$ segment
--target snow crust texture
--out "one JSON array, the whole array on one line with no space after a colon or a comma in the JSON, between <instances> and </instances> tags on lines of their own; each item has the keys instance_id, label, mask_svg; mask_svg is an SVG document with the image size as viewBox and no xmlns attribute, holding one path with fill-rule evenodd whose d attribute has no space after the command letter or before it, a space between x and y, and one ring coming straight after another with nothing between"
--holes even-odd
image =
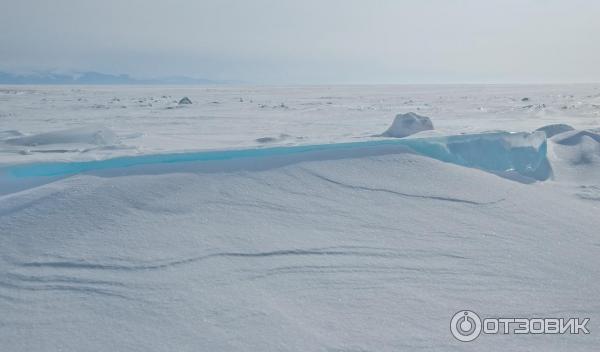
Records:
<instances>
[{"instance_id":1,"label":"snow crust texture","mask_svg":"<svg viewBox=\"0 0 600 352\"><path fill-rule=\"evenodd\" d=\"M460 349L465 347L449 334L449 319L459 309L471 309L484 316L584 315L597 322L600 311L593 298L600 294L597 277L599 225L594 188L577 189L581 197L571 195L560 187L519 183L481 171L398 151L390 154L312 161L255 169L220 171L203 169L200 164L178 164L139 173L119 171L79 175L0 197L0 315L2 347L12 351L46 351L50 345L68 351L122 350L145 351L246 351L347 350ZM492 351L570 348L574 351L592 350L600 341L593 335L554 338L544 336L506 337L500 345L495 337L483 336L473 343L476 348Z\"/></svg>"}]
</instances>

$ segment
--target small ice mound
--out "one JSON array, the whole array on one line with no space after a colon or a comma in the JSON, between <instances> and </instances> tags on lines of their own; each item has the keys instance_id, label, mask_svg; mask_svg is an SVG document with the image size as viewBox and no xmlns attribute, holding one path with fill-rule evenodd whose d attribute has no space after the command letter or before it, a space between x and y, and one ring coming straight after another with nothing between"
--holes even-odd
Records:
<instances>
[{"instance_id":1,"label":"small ice mound","mask_svg":"<svg viewBox=\"0 0 600 352\"><path fill-rule=\"evenodd\" d=\"M178 105L192 104L192 101L187 97L183 97L180 101L179 99Z\"/></svg>"},{"instance_id":2,"label":"small ice mound","mask_svg":"<svg viewBox=\"0 0 600 352\"><path fill-rule=\"evenodd\" d=\"M114 145L118 143L119 139L114 132L107 128L102 126L86 126L84 127L50 132L26 136L8 139L5 142L10 145L31 147L53 145L78 144L100 146Z\"/></svg>"},{"instance_id":3,"label":"small ice mound","mask_svg":"<svg viewBox=\"0 0 600 352\"><path fill-rule=\"evenodd\" d=\"M538 131L542 131L546 133L547 138L550 138L554 136L565 132L572 131L575 129L571 126L566 124L553 124L549 125L546 125L535 130Z\"/></svg>"},{"instance_id":4,"label":"small ice mound","mask_svg":"<svg viewBox=\"0 0 600 352\"><path fill-rule=\"evenodd\" d=\"M600 134L587 130L573 130L558 134L551 139L555 144L565 145L569 146L578 145L584 142L593 142L600 143Z\"/></svg>"},{"instance_id":5,"label":"small ice mound","mask_svg":"<svg viewBox=\"0 0 600 352\"><path fill-rule=\"evenodd\" d=\"M22 136L24 135L17 130L6 130L4 131L0 131L0 140L4 140L6 139L18 137Z\"/></svg>"},{"instance_id":6,"label":"small ice mound","mask_svg":"<svg viewBox=\"0 0 600 352\"><path fill-rule=\"evenodd\" d=\"M256 142L261 143L272 143L278 141L278 138L274 137L263 137L255 139Z\"/></svg>"},{"instance_id":7,"label":"small ice mound","mask_svg":"<svg viewBox=\"0 0 600 352\"><path fill-rule=\"evenodd\" d=\"M412 112L408 112L410 113L396 115L396 116L392 124L381 136L388 137L402 138L422 131L433 130L434 128L430 118L423 116L417 114Z\"/></svg>"},{"instance_id":8,"label":"small ice mound","mask_svg":"<svg viewBox=\"0 0 600 352\"><path fill-rule=\"evenodd\" d=\"M269 143L281 142L289 139L293 137L287 134L281 134L277 137L262 137L254 140L258 143L264 144ZM296 137L296 139L301 139L297 137Z\"/></svg>"}]
</instances>

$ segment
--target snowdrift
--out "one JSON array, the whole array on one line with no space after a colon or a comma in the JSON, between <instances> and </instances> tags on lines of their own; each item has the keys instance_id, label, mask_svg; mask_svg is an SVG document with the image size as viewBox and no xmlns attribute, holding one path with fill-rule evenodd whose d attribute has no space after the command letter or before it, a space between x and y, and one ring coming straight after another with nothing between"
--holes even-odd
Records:
<instances>
[{"instance_id":1,"label":"snowdrift","mask_svg":"<svg viewBox=\"0 0 600 352\"><path fill-rule=\"evenodd\" d=\"M471 309L485 316L581 315L598 322L600 310L594 299L600 293L598 243L599 216L592 200L580 200L551 185L523 185L484 172L405 152L394 145L389 154L365 156L353 149L347 159L306 161L271 169L200 173L181 163L168 165L168 174L132 174L130 169L107 176L82 174L0 198L0 340L3 351L47 351L57 346L64 351L316 351L380 351L458 349L464 347L449 334L449 318L460 309ZM593 351L600 343L599 333L582 336L483 336L471 344L484 351L551 350L566 346L570 350ZM470 143L458 137L455 143L440 143L438 148L459 151L471 144L494 150L510 150L509 145L531 148L531 135L474 136ZM477 159L474 150L462 152L463 157Z\"/></svg>"},{"instance_id":2,"label":"snowdrift","mask_svg":"<svg viewBox=\"0 0 600 352\"><path fill-rule=\"evenodd\" d=\"M591 131L583 130L575 130L566 132L556 135L552 140L555 144L568 145L570 146L580 144L586 140L594 141L600 144L600 133L596 133Z\"/></svg>"},{"instance_id":3,"label":"snowdrift","mask_svg":"<svg viewBox=\"0 0 600 352\"><path fill-rule=\"evenodd\" d=\"M554 179L558 181L566 181L585 186L594 185L598 185L600 178L600 134L590 130L573 130L558 134L551 138L549 144L550 148L549 157L551 163L554 171ZM593 187L588 189L596 189Z\"/></svg>"}]
</instances>

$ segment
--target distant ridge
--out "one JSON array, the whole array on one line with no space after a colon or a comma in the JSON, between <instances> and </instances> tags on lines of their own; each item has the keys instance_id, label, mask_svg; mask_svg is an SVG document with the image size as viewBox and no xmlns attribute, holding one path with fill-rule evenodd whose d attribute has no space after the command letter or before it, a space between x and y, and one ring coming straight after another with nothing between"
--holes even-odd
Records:
<instances>
[{"instance_id":1,"label":"distant ridge","mask_svg":"<svg viewBox=\"0 0 600 352\"><path fill-rule=\"evenodd\" d=\"M0 84L15 85L37 84L42 85L204 85L237 83L233 81L219 81L213 80L192 78L183 76L178 76L149 79L140 79L134 78L126 74L116 75L102 73L90 71L91 72L85 72L69 74L64 73L38 72L23 74L0 72Z\"/></svg>"}]
</instances>

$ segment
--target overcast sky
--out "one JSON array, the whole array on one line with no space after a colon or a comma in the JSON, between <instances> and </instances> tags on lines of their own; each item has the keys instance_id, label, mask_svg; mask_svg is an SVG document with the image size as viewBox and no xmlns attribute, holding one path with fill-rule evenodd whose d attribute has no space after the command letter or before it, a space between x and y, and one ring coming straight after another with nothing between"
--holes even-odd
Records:
<instances>
[{"instance_id":1,"label":"overcast sky","mask_svg":"<svg viewBox=\"0 0 600 352\"><path fill-rule=\"evenodd\" d=\"M110 73L129 73L138 77L185 75L201 78L241 80L254 83L437 83L476 82L502 83L515 82L600 82L600 0L475 0L471 1L433 0L294 0L178 0L172 1L128 0L1 0L0 5L0 70L92 70Z\"/></svg>"}]
</instances>

